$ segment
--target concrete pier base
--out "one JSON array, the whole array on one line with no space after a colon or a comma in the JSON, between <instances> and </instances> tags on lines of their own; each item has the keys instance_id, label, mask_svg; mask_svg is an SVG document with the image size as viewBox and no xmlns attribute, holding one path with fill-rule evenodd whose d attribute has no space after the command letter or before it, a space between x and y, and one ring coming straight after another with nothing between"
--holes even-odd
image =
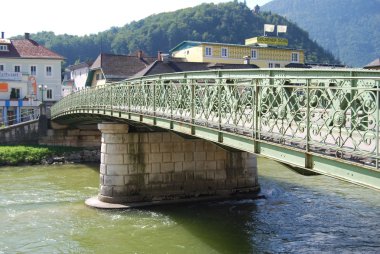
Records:
<instances>
[{"instance_id":1,"label":"concrete pier base","mask_svg":"<svg viewBox=\"0 0 380 254\"><path fill-rule=\"evenodd\" d=\"M97 199L101 202L126 205L131 204L151 204L155 202L163 203L208 198L216 199L230 197L235 195L255 193L260 189L257 181L257 161L254 155L244 152L233 152L225 150L210 142L198 139L185 139L173 133L167 132L136 133L130 132L128 124L108 123L97 125L102 134L100 177L100 191ZM93 199L87 202L88 205L95 204Z\"/></svg>"}]
</instances>

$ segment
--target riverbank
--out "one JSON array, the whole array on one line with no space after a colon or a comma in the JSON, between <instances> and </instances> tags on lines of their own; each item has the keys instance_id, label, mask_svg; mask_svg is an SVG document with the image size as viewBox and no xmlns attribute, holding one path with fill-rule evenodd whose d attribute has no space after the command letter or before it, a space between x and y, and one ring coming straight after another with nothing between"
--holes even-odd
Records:
<instances>
[{"instance_id":1,"label":"riverbank","mask_svg":"<svg viewBox=\"0 0 380 254\"><path fill-rule=\"evenodd\" d=\"M7 166L30 165L42 164L44 165L48 164L83 163L96 162L100 162L100 149L91 149L72 147L41 146L0 146L0 166Z\"/></svg>"}]
</instances>

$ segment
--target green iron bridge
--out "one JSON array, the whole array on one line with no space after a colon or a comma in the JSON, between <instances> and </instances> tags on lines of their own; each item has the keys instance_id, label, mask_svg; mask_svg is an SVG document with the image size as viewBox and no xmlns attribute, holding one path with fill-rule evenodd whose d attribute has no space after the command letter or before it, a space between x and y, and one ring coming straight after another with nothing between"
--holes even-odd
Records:
<instances>
[{"instance_id":1,"label":"green iron bridge","mask_svg":"<svg viewBox=\"0 0 380 254\"><path fill-rule=\"evenodd\" d=\"M91 120L98 121L118 121L156 127L189 135L213 142L219 145L267 157L287 164L380 190L379 124L380 118L380 72L354 69L325 70L275 69L259 69L257 70L220 70L166 74L126 80L120 82L83 90L63 98L51 108L52 120L64 123L77 123Z\"/></svg>"}]
</instances>

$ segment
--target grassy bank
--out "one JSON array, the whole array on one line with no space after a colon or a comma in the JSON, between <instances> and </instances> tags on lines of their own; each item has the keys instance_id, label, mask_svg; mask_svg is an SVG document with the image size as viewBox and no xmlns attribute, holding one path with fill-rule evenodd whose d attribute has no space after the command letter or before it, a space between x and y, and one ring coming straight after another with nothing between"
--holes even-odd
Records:
<instances>
[{"instance_id":1,"label":"grassy bank","mask_svg":"<svg viewBox=\"0 0 380 254\"><path fill-rule=\"evenodd\" d=\"M36 164L41 162L42 160L52 156L58 156L62 155L67 152L77 151L81 150L80 148L68 147L61 147L39 146L0 146L0 165L8 165L31 164Z\"/></svg>"}]
</instances>

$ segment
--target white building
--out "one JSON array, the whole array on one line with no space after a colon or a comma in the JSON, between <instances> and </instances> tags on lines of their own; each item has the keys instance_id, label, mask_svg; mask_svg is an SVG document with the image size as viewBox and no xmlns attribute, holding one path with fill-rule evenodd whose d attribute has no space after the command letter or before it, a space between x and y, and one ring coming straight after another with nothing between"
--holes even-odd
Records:
<instances>
[{"instance_id":1,"label":"white building","mask_svg":"<svg viewBox=\"0 0 380 254\"><path fill-rule=\"evenodd\" d=\"M61 98L61 65L64 58L39 44L29 38L29 34L25 32L25 39L20 39L10 40L5 38L2 32L0 40L0 113L2 124L7 123L10 118L14 117L15 121L19 122L23 110L27 110L29 107L38 105L43 101L53 103Z\"/></svg>"},{"instance_id":2,"label":"white building","mask_svg":"<svg viewBox=\"0 0 380 254\"><path fill-rule=\"evenodd\" d=\"M62 97L66 96L71 93L85 88L86 84L86 82L90 69L91 66L93 62L91 61L86 61L88 62L84 62L68 66L65 73L63 82L62 83Z\"/></svg>"}]
</instances>

